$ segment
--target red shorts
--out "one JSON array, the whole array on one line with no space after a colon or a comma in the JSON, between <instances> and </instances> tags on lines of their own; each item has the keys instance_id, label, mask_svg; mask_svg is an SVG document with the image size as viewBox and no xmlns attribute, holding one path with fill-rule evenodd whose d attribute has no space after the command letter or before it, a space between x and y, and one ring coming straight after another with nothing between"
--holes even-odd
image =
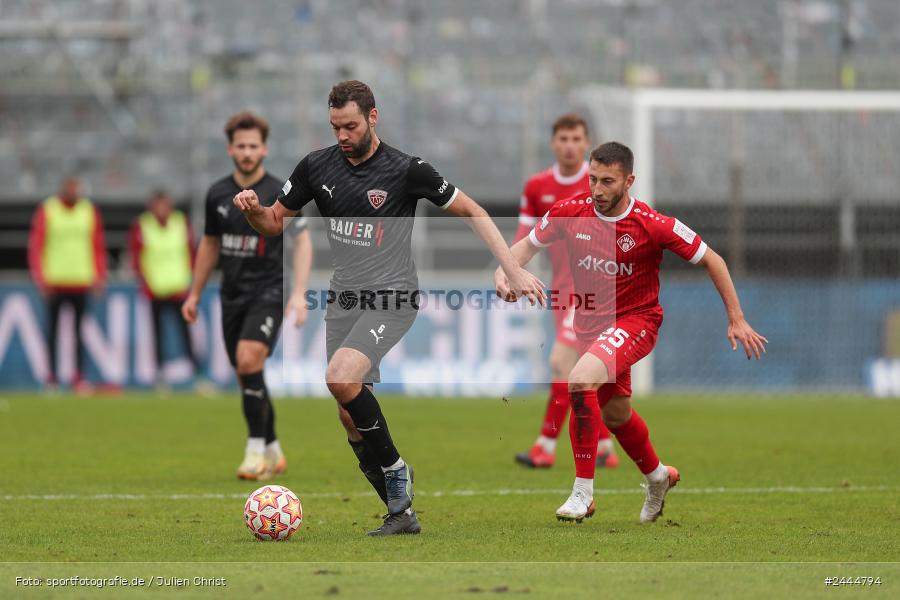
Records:
<instances>
[{"instance_id":1,"label":"red shorts","mask_svg":"<svg viewBox=\"0 0 900 600\"><path fill-rule=\"evenodd\" d=\"M630 315L617 318L613 326L603 331L600 335L579 339L579 354L589 353L599 358L606 366L610 379L615 379L600 387L598 395L602 404L612 396L631 396L631 367L651 352L656 342L660 320L658 316L636 315Z\"/></svg>"},{"instance_id":2,"label":"red shorts","mask_svg":"<svg viewBox=\"0 0 900 600\"><path fill-rule=\"evenodd\" d=\"M556 334L555 341L566 346L579 349L581 345L576 335L574 328L575 307L574 306L565 310L552 310L553 314Z\"/></svg>"}]
</instances>

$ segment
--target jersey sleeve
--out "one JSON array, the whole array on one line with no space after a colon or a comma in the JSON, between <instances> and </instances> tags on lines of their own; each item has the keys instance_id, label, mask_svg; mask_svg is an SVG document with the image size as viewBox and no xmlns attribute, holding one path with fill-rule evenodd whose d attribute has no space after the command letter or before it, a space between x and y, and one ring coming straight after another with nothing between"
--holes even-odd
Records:
<instances>
[{"instance_id":1,"label":"jersey sleeve","mask_svg":"<svg viewBox=\"0 0 900 600\"><path fill-rule=\"evenodd\" d=\"M205 204L204 231L204 235L218 237L221 235L221 231L218 220L216 208L212 194L208 191Z\"/></svg>"},{"instance_id":2,"label":"jersey sleeve","mask_svg":"<svg viewBox=\"0 0 900 600\"><path fill-rule=\"evenodd\" d=\"M295 216L290 219L284 233L290 237L294 237L307 230L308 228L308 219L299 211Z\"/></svg>"},{"instance_id":3,"label":"jersey sleeve","mask_svg":"<svg viewBox=\"0 0 900 600\"><path fill-rule=\"evenodd\" d=\"M537 211L537 205L536 200L537 196L535 187L534 178L527 180L520 200L518 220L518 229L514 241L518 241L529 234L531 230L538 222L540 215Z\"/></svg>"},{"instance_id":4,"label":"jersey sleeve","mask_svg":"<svg viewBox=\"0 0 900 600\"><path fill-rule=\"evenodd\" d=\"M545 213L531 230L528 236L531 243L536 246L543 248L549 246L555 241L563 239L564 235L565 218L562 214L562 210L559 203Z\"/></svg>"},{"instance_id":5,"label":"jersey sleeve","mask_svg":"<svg viewBox=\"0 0 900 600\"><path fill-rule=\"evenodd\" d=\"M444 209L448 208L456 198L459 190L440 175L433 166L421 159L413 157L410 162L407 174L408 193L409 197L413 202L423 198Z\"/></svg>"},{"instance_id":6,"label":"jersey sleeve","mask_svg":"<svg viewBox=\"0 0 900 600\"><path fill-rule=\"evenodd\" d=\"M683 259L696 264L702 259L708 249L707 245L696 232L676 218L670 217L664 217L660 214L660 219L653 222L653 235L660 246L671 251Z\"/></svg>"},{"instance_id":7,"label":"jersey sleeve","mask_svg":"<svg viewBox=\"0 0 900 600\"><path fill-rule=\"evenodd\" d=\"M298 164L291 175L285 183L280 194L277 199L284 207L290 210L299 210L305 205L314 199L314 196L309 179L309 156L307 155Z\"/></svg>"}]
</instances>

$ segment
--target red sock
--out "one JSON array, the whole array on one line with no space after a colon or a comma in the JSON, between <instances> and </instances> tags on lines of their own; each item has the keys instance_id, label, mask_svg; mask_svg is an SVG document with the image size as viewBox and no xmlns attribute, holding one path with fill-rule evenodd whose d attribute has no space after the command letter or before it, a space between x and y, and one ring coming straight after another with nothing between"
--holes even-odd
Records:
<instances>
[{"instance_id":1,"label":"red sock","mask_svg":"<svg viewBox=\"0 0 900 600\"><path fill-rule=\"evenodd\" d=\"M602 419L602 413L598 423L598 441L601 440L609 439L611 435L610 431L605 424Z\"/></svg>"},{"instance_id":2,"label":"red sock","mask_svg":"<svg viewBox=\"0 0 900 600\"><path fill-rule=\"evenodd\" d=\"M649 432L644 420L633 410L629 420L623 425L612 430L623 449L645 475L656 469L660 462L649 438Z\"/></svg>"},{"instance_id":3,"label":"red sock","mask_svg":"<svg viewBox=\"0 0 900 600\"><path fill-rule=\"evenodd\" d=\"M572 408L569 430L576 469L576 477L590 479L594 478L596 466L596 454L598 439L598 427L601 422L600 409L596 394L592 392L571 392L570 397Z\"/></svg>"},{"instance_id":4,"label":"red sock","mask_svg":"<svg viewBox=\"0 0 900 600\"><path fill-rule=\"evenodd\" d=\"M608 385L602 385L597 391L598 402L601 410L601 416L599 426L599 435L598 440L605 440L611 437L610 431L602 420L602 409L612 396L612 388Z\"/></svg>"},{"instance_id":5,"label":"red sock","mask_svg":"<svg viewBox=\"0 0 900 600\"><path fill-rule=\"evenodd\" d=\"M569 397L567 381L555 381L551 383L549 400L540 434L546 437L555 439L559 436L569 408Z\"/></svg>"}]
</instances>

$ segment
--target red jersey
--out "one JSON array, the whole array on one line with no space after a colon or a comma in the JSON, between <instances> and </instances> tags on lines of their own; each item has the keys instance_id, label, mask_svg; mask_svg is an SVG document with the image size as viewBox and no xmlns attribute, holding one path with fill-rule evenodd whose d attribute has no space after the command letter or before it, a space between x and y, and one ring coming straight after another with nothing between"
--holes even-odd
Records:
<instances>
[{"instance_id":1,"label":"red jersey","mask_svg":"<svg viewBox=\"0 0 900 600\"><path fill-rule=\"evenodd\" d=\"M555 203L528 235L535 246L544 247L563 239L569 255L569 266L574 280L575 298L559 298L560 308L570 302L575 302L577 307L574 328L579 337L591 336L609 327L616 318L634 314L644 314L662 319L662 309L659 303L659 269L664 248L670 250L682 258L696 264L705 254L707 246L696 233L677 219L659 213L644 203L632 198L626 211L618 217L606 217L596 212L590 196L580 196Z\"/></svg>"},{"instance_id":2,"label":"red jersey","mask_svg":"<svg viewBox=\"0 0 900 600\"><path fill-rule=\"evenodd\" d=\"M538 221L557 201L578 195L589 193L588 163L584 162L582 168L574 175L565 177L560 173L558 163L536 174L529 178L525 185L520 205L519 218L519 227L514 241L518 241L527 235ZM548 250L552 271L551 288L567 295L572 288L571 275L565 244L553 244Z\"/></svg>"}]
</instances>

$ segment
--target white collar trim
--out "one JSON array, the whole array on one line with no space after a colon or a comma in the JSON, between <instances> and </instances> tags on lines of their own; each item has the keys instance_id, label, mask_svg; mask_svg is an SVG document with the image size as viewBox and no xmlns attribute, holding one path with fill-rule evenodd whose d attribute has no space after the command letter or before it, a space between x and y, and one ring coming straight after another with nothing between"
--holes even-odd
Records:
<instances>
[{"instance_id":1,"label":"white collar trim","mask_svg":"<svg viewBox=\"0 0 900 600\"><path fill-rule=\"evenodd\" d=\"M563 176L560 171L559 164L555 163L552 165L551 170L554 178L557 183L561 185L572 185L581 181L581 180L587 172L589 167L587 162L585 160L578 172L570 176Z\"/></svg>"},{"instance_id":2,"label":"white collar trim","mask_svg":"<svg viewBox=\"0 0 900 600\"><path fill-rule=\"evenodd\" d=\"M597 217L604 221L611 222L615 222L623 219L630 214L634 207L635 203L635 199L632 197L630 197L630 202L625 212L620 215L613 217L609 217L605 216L598 212L595 206L592 207Z\"/></svg>"}]
</instances>

